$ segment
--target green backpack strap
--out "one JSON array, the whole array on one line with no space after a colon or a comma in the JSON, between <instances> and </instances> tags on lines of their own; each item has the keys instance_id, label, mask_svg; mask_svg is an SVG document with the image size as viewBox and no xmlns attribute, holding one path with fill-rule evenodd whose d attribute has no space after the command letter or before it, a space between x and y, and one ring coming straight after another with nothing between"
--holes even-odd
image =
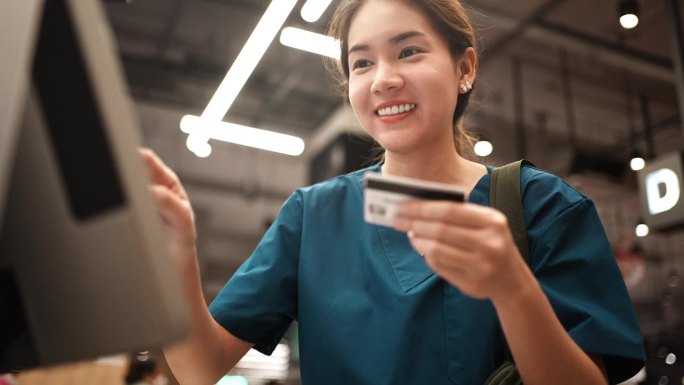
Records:
<instances>
[{"instance_id":1,"label":"green backpack strap","mask_svg":"<svg viewBox=\"0 0 684 385\"><path fill-rule=\"evenodd\" d=\"M527 233L522 202L520 182L520 178L521 168L523 164L532 165L530 161L520 160L500 167L495 168L492 172L490 182L490 206L499 210L506 215L514 241L520 253L529 265L529 248L527 240Z\"/></svg>"},{"instance_id":2,"label":"green backpack strap","mask_svg":"<svg viewBox=\"0 0 684 385\"><path fill-rule=\"evenodd\" d=\"M521 168L524 164L534 166L530 161L520 160L500 167L495 168L492 172L490 180L490 206L499 210L505 214L508 220L510 230L517 248L529 266L530 260L527 233L522 201L520 181ZM494 373L490 377L486 384L521 384L520 379L511 353L506 343L504 353L505 363ZM501 376L505 376L507 380L502 380Z\"/></svg>"}]
</instances>

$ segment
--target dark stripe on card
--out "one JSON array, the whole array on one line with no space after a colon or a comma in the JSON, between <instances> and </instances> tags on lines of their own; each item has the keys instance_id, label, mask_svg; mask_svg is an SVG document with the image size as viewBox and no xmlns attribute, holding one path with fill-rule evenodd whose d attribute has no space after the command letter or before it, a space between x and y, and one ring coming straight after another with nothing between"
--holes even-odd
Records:
<instances>
[{"instance_id":1,"label":"dark stripe on card","mask_svg":"<svg viewBox=\"0 0 684 385\"><path fill-rule=\"evenodd\" d=\"M403 194L411 196L417 199L434 200L441 200L456 201L460 202L464 201L464 194L460 192L438 190L434 190L423 187L419 187L404 185L377 180L370 179L366 181L366 188L368 188L385 191Z\"/></svg>"}]
</instances>

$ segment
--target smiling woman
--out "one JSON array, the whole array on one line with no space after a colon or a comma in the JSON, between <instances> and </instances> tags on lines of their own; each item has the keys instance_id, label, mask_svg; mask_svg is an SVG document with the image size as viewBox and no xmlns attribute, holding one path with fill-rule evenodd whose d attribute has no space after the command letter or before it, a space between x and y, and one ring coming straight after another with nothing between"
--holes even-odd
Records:
<instances>
[{"instance_id":1,"label":"smiling woman","mask_svg":"<svg viewBox=\"0 0 684 385\"><path fill-rule=\"evenodd\" d=\"M477 48L474 30L467 17L465 10L459 2L443 1L439 2L412 2L413 8L420 10L420 14L407 15L399 8L389 9L396 13L389 18L404 26L411 26L410 17L422 19L420 24L431 32L427 37L424 32L418 30L401 32L396 36L388 37L395 46L406 40L418 40L433 39L434 48L447 50L453 60L467 59L472 67L464 69L472 72L469 76L465 76L462 82L449 83L443 76L453 73L449 71L432 73L441 81L438 90L448 83L458 87L459 91L448 95L448 97L456 96L457 100L450 104L453 111L450 127L454 130L454 139L456 147L462 154L470 154L474 140L463 128L461 121L468 103L475 80L477 62L475 52ZM353 16L365 1L357 0L353 1L342 1L331 21L328 33L341 43L341 56L339 61L328 66L339 82L344 92L348 92L353 104L352 89L348 88L350 77L354 75L354 69L359 66L364 67L371 62L356 62L361 51L369 53L370 47L366 44L353 42L354 36L348 36ZM368 25L355 29L359 31L380 33L375 15L369 14L371 19L365 21ZM419 46L414 46L401 53L401 59L408 59L412 56L427 53ZM354 18L356 24L363 23L363 18ZM412 58L413 62L420 59ZM417 83L421 79L415 79Z\"/></svg>"},{"instance_id":2,"label":"smiling woman","mask_svg":"<svg viewBox=\"0 0 684 385\"><path fill-rule=\"evenodd\" d=\"M178 178L150 153L146 153L161 210L172 232L176 260L195 311L192 337L167 352L168 361L183 384L215 383L250 347L271 355L293 320L298 320L301 377L304 384L482 384L504 359L504 345L508 345L525 384L607 384L627 379L643 365L643 351L639 328L626 290L593 202L557 177L528 165L522 166L519 180L530 256L529 267L515 245L504 214L489 206L491 167L473 162L462 156L468 139L462 127L462 116L476 80L478 60L472 27L459 0L342 0L329 29L341 43L340 73L353 109L365 130L386 150L383 162L294 192L255 250L206 309L199 284L192 210ZM390 227L363 221L364 188L363 182L366 172L460 185L468 201L416 200L403 203Z\"/></svg>"}]
</instances>

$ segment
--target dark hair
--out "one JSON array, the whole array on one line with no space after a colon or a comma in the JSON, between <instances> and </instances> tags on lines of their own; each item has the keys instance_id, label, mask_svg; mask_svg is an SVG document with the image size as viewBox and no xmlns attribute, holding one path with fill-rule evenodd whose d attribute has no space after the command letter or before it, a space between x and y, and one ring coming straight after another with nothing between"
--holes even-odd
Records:
<instances>
[{"instance_id":1,"label":"dark hair","mask_svg":"<svg viewBox=\"0 0 684 385\"><path fill-rule=\"evenodd\" d=\"M462 57L468 47L476 49L476 45L474 29L462 5L459 0L402 0L406 4L420 9L435 29L437 29L448 42L452 57L457 58ZM328 34L341 42L341 61L327 62L327 67L337 79L346 96L348 91L349 68L348 57L348 34L351 21L357 10L369 0L342 0L333 15L328 28ZM474 139L463 129L461 121L469 100L472 90L458 95L457 103L452 120L455 146L459 153L471 152Z\"/></svg>"},{"instance_id":2,"label":"dark hair","mask_svg":"<svg viewBox=\"0 0 684 385\"><path fill-rule=\"evenodd\" d=\"M147 376L155 373L157 369L157 365L156 360L150 357L145 360L141 360L135 357L133 357L130 362L127 372L125 376L125 383L128 385L141 381Z\"/></svg>"}]
</instances>

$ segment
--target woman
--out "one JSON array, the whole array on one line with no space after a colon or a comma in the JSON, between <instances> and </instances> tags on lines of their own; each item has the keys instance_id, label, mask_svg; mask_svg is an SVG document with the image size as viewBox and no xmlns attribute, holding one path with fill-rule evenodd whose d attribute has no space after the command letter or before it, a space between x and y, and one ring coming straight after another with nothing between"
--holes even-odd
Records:
<instances>
[{"instance_id":1,"label":"woman","mask_svg":"<svg viewBox=\"0 0 684 385\"><path fill-rule=\"evenodd\" d=\"M503 359L503 345L507 341L525 384L603 384L627 378L644 364L639 330L624 286L592 201L553 176L528 166L522 169L521 183L531 257L531 269L517 251L503 214L488 207L489 168L465 159L460 152L468 145L459 123L478 72L473 30L458 0L343 0L331 22L330 33L342 42L341 68L353 109L366 131L386 150L383 163L297 191L284 204L277 219L249 259L243 264L207 310L202 299L194 248L195 234L189 201L176 177L149 151L142 152L150 165L159 206L174 235L175 255L193 307L193 329L190 339L166 352L169 363L182 384L211 384L236 363L251 346L269 354L293 320L299 321L301 372L303 384L481 384ZM363 222L362 176L369 171L461 185L469 192L468 202L416 201L404 205L393 229Z\"/></svg>"}]
</instances>

